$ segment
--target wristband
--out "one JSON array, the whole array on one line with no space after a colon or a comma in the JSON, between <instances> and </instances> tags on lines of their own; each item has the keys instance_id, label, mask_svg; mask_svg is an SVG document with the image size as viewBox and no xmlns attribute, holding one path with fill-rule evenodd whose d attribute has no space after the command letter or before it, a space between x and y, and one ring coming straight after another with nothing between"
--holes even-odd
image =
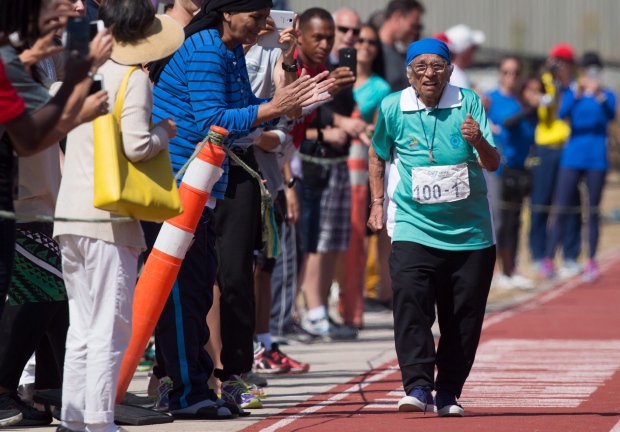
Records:
<instances>
[{"instance_id":1,"label":"wristband","mask_svg":"<svg viewBox=\"0 0 620 432\"><path fill-rule=\"evenodd\" d=\"M283 62L282 63L282 69L286 72L297 72L298 70L298 64L297 59L295 59L293 64L289 65L288 65Z\"/></svg>"},{"instance_id":2,"label":"wristband","mask_svg":"<svg viewBox=\"0 0 620 432\"><path fill-rule=\"evenodd\" d=\"M384 196L383 196L376 198L372 200L370 206L369 204L369 208L373 208L372 207L376 202L380 201L384 201Z\"/></svg>"}]
</instances>

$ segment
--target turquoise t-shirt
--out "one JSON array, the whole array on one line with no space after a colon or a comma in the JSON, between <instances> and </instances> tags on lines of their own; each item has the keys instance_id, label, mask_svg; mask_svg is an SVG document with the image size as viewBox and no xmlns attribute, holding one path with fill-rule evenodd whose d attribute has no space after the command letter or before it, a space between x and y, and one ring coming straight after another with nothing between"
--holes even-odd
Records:
<instances>
[{"instance_id":1,"label":"turquoise t-shirt","mask_svg":"<svg viewBox=\"0 0 620 432\"><path fill-rule=\"evenodd\" d=\"M368 123L373 123L375 113L379 108L383 99L391 93L390 85L384 79L374 73L363 85L353 90L353 96L360 110L363 119Z\"/></svg>"},{"instance_id":2,"label":"turquoise t-shirt","mask_svg":"<svg viewBox=\"0 0 620 432\"><path fill-rule=\"evenodd\" d=\"M434 248L446 250L474 250L486 248L495 244L485 173L478 163L476 150L462 136L460 128L468 113L478 122L484 138L493 146L492 134L480 99L474 92L447 84L437 108L429 110L417 99L412 88L391 94L382 102L372 144L378 156L384 160L394 160L388 178L388 192L391 202L388 209L388 228L393 227L392 240L416 242ZM470 188L470 194L467 198L447 203L422 204L413 199L412 182L412 168L457 165L467 163ZM433 149L434 163L429 162L429 145L435 129Z\"/></svg>"}]
</instances>

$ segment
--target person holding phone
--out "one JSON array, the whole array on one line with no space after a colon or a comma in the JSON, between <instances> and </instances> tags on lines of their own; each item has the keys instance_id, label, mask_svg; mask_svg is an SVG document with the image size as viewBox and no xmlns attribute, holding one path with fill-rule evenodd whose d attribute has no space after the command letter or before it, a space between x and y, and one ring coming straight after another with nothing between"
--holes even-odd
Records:
<instances>
[{"instance_id":1,"label":"person holding phone","mask_svg":"<svg viewBox=\"0 0 620 432\"><path fill-rule=\"evenodd\" d=\"M609 123L614 120L616 113L616 94L602 85L602 61L597 52L588 52L583 55L576 89L570 88L565 91L559 109L559 117L570 122L572 133L562 153L555 191L556 221L547 242L545 266L552 269L556 246L563 237L566 229L566 219L575 195L579 195L579 184L583 179L587 185L588 201L588 256L583 275L585 281L594 281L600 277L600 271L595 259L599 237L599 208L608 168L607 149L607 128Z\"/></svg>"},{"instance_id":2,"label":"person holding phone","mask_svg":"<svg viewBox=\"0 0 620 432\"><path fill-rule=\"evenodd\" d=\"M356 45L357 53L357 62L356 81L353 88L353 94L362 117L368 124L372 125L376 124L381 101L391 93L390 84L383 78L385 67L381 42L377 30L369 25L362 25L360 35ZM386 232L384 231L377 235L376 242L376 264L380 278L380 288L375 298L366 298L365 302L371 307L389 308L392 296L391 281L388 260L391 247L391 242Z\"/></svg>"},{"instance_id":3,"label":"person holding phone","mask_svg":"<svg viewBox=\"0 0 620 432\"><path fill-rule=\"evenodd\" d=\"M558 110L567 89L572 85L575 68L574 50L570 44L561 43L555 45L550 49L545 68L541 78L545 86L545 93L550 100L538 107L538 122L535 133L535 144L533 152L532 178L530 223L529 244L533 262L532 268L541 278L551 278L557 275L561 278L571 277L579 274L583 271L582 267L577 261L581 248L581 216L574 213L566 215L566 234L562 240L562 267L557 271L545 260L550 229L548 208L552 205L562 151L571 133L570 126L566 120L558 116ZM571 205L575 208L580 206L580 195L573 195Z\"/></svg>"},{"instance_id":4,"label":"person holding phone","mask_svg":"<svg viewBox=\"0 0 620 432\"><path fill-rule=\"evenodd\" d=\"M303 182L302 216L304 229L304 245L306 256L305 269L303 273L303 283L308 313L302 324L306 331L326 341L336 339L344 340L357 338L359 332L348 323L341 325L330 317L327 310L328 293L334 278L338 256L348 249L351 224L351 190L347 158L352 137L369 140L365 133L369 125L363 120L352 116L355 107L352 86L355 81L355 67L340 65L340 49L353 49L358 39L361 26L359 15L350 8L338 9L327 23L335 32L328 58L323 57L322 62L330 72L330 77L337 80L330 91L333 95L333 100L318 108L316 117L306 133L306 139L299 152L314 159L302 158ZM321 9L316 8L317 15L302 31L303 44L311 45L312 34L318 32L318 27L327 24ZM321 150L315 151L310 143L320 146Z\"/></svg>"},{"instance_id":5,"label":"person holding phone","mask_svg":"<svg viewBox=\"0 0 620 432\"><path fill-rule=\"evenodd\" d=\"M65 82L56 95L46 104L34 113L28 112L23 100L12 85L7 77L4 65L0 60L0 135L7 133L11 140L0 140L0 209L13 212L13 180L14 152L21 156L33 155L54 145L67 131L56 131L64 113L74 117L84 101L79 99L69 112L65 108L74 90L82 87L81 83L90 84L87 74L91 70L95 70L99 65L94 63L94 57L80 58L71 55L68 61L68 72ZM2 0L0 4L0 47L10 44L20 45L55 31L63 26L67 15L71 14L69 2L59 1L49 8L44 7L44 3L39 0L25 0L18 3L8 0ZM0 300L5 298L11 278L14 257L15 221L0 218ZM0 425L7 426L23 420L24 405L11 391L8 398L3 398L0 404ZM111 51L111 41L100 38L93 52L101 52L103 57ZM2 317L5 301L0 301L0 320Z\"/></svg>"},{"instance_id":6,"label":"person holding phone","mask_svg":"<svg viewBox=\"0 0 620 432\"><path fill-rule=\"evenodd\" d=\"M41 343L47 343L51 348L52 356L36 356L41 363L37 368L35 385L39 388L60 388L67 330L69 318L67 296L62 277L60 249L52 238L53 224L27 219L27 215L38 215L53 216L61 180L60 149L57 144L35 155L18 158L18 194L14 202L15 211L23 216L16 224L15 260L9 293L10 303L22 305L14 318L3 356L0 360L0 406L10 402L21 411L23 419L18 425L27 426L44 425L52 421L49 413L40 411L16 397L19 380L26 363ZM51 100L50 92L43 83L50 84L55 71L44 70L40 63L35 64L29 73L20 61L19 50L11 46L2 46L0 50L0 55L5 66L7 76L25 102L28 113L33 113ZM99 116L107 106L107 92L102 92L86 99L78 115L73 120L75 126ZM82 97L75 97L67 104L66 111L74 103L79 101ZM1 141L10 143L10 138L5 134ZM61 83L53 85L55 91Z\"/></svg>"},{"instance_id":7,"label":"person holding phone","mask_svg":"<svg viewBox=\"0 0 620 432\"><path fill-rule=\"evenodd\" d=\"M70 327L67 335L60 432L91 430L114 432L118 429L114 422L114 404L120 366L131 336L132 301L137 275L138 256L141 249L145 249L145 241L139 222L135 220L114 223L115 214L93 207L94 181L94 146L93 125L90 121L73 130L68 137L64 172L55 217L96 219L108 221L94 223L72 222L56 222L53 234L61 246L63 275L69 298ZM111 33L114 45L111 57L98 71L103 75L111 99L106 114L113 110L121 84L129 71L121 117L122 145L126 157L133 162L151 159L167 147L169 139L176 135L176 123L168 117L152 124L152 92L148 77L140 70L131 71L133 67L175 52L183 42L183 29L173 20L165 16L156 16L150 0L107 0L100 6L100 16Z\"/></svg>"}]
</instances>

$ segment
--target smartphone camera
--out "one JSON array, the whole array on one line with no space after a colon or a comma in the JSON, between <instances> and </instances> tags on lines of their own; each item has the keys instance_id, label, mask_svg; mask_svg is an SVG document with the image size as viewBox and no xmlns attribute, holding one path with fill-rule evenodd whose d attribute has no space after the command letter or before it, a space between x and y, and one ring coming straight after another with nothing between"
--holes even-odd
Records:
<instances>
[{"instance_id":1,"label":"smartphone camera","mask_svg":"<svg viewBox=\"0 0 620 432\"><path fill-rule=\"evenodd\" d=\"M590 66L586 68L586 75L588 80L593 83L600 83L601 79L601 68L597 66Z\"/></svg>"},{"instance_id":2,"label":"smartphone camera","mask_svg":"<svg viewBox=\"0 0 620 432\"><path fill-rule=\"evenodd\" d=\"M98 20L94 21L89 22L89 29L90 41L92 41L99 32L105 28L104 24L102 20Z\"/></svg>"},{"instance_id":3,"label":"smartphone camera","mask_svg":"<svg viewBox=\"0 0 620 432\"><path fill-rule=\"evenodd\" d=\"M90 87L89 91L89 95L92 95L102 90L103 90L103 76L100 74L95 74L93 77L93 81Z\"/></svg>"},{"instance_id":4,"label":"smartphone camera","mask_svg":"<svg viewBox=\"0 0 620 432\"><path fill-rule=\"evenodd\" d=\"M82 58L87 57L89 52L90 32L90 28L89 21L84 17L69 17L67 24L63 32L62 39L63 44L68 52L77 52L78 56Z\"/></svg>"}]
</instances>

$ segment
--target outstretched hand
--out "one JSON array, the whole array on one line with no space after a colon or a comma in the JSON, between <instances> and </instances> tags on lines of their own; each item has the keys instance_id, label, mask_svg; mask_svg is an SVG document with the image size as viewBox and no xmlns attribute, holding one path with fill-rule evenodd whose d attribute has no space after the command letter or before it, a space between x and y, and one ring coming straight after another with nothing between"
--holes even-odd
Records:
<instances>
[{"instance_id":1,"label":"outstretched hand","mask_svg":"<svg viewBox=\"0 0 620 432\"><path fill-rule=\"evenodd\" d=\"M334 85L335 79L332 78L328 79L323 79L328 76L328 72L326 71L315 76L312 80L317 84L311 92L310 97L304 101L301 105L301 107L305 107L313 104L317 102L321 102L329 99L331 96L328 92L330 88Z\"/></svg>"}]
</instances>

